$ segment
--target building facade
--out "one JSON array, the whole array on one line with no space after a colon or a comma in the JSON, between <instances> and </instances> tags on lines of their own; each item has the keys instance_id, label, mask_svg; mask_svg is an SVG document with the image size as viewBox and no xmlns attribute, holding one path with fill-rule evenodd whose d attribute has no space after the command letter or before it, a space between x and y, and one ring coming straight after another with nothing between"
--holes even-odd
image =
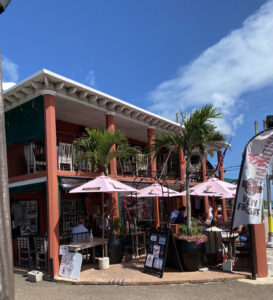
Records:
<instances>
[{"instance_id":1,"label":"building facade","mask_svg":"<svg viewBox=\"0 0 273 300\"><path fill-rule=\"evenodd\" d=\"M164 177L169 186L179 191L184 190L185 170L185 158L182 150L179 155L172 153L168 160L167 167L163 168L166 156L154 160L146 155L144 151L145 147L151 143L155 134L167 132L178 132L181 128L180 124L173 122L123 101L47 70L42 70L4 92L5 117L6 127L9 182L13 228L13 240L15 261L17 240L19 236L35 235L48 236L48 257L53 263L53 273L58 275L59 265L59 249L64 233L70 231L77 223L80 217L88 217L91 223L96 221L96 217L100 214L100 200L98 196L80 198L68 194L69 188L76 184L94 178L99 175L89 171L86 162L77 162L78 154L73 145L73 141L84 133L86 127L122 131L126 136L129 143L143 150L141 163L133 160L124 166L114 158L110 164L110 175L117 180L130 184L141 178L144 183L149 184L153 182L155 177L164 173ZM192 186L208 178L210 169L206 157L201 158L197 155L192 161ZM161 217L164 213L163 202L159 206L159 200L154 197L149 207L152 212L151 218L156 226L159 226ZM113 195L109 200L113 216L119 216L122 209L118 195ZM185 197L170 203L169 210L182 204L186 205ZM217 152L220 162L223 144L215 144L211 150ZM202 208L209 213L209 199L205 197ZM225 220L227 220L225 201L222 199L222 212ZM221 164L219 176L223 181L223 168ZM21 218L17 217L20 211Z\"/></svg>"}]
</instances>

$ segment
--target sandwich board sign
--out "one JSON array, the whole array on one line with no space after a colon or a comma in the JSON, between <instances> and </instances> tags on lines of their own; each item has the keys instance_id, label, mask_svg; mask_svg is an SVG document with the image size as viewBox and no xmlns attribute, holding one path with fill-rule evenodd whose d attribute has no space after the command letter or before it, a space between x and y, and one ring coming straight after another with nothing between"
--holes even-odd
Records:
<instances>
[{"instance_id":1,"label":"sandwich board sign","mask_svg":"<svg viewBox=\"0 0 273 300\"><path fill-rule=\"evenodd\" d=\"M162 279L166 263L166 261L168 266L178 268L181 272L183 269L181 263L174 240L172 233L169 228L164 228L166 229L161 229L153 230L150 236L148 243L147 252L143 271L146 273L149 273L160 276ZM173 259L168 259L171 255ZM168 262L173 262L169 265Z\"/></svg>"}]
</instances>

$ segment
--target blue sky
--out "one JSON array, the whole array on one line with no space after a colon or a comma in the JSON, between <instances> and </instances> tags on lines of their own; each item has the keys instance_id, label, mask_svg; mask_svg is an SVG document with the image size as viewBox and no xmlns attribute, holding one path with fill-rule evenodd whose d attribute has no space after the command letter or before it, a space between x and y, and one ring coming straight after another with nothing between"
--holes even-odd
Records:
<instances>
[{"instance_id":1,"label":"blue sky","mask_svg":"<svg viewBox=\"0 0 273 300\"><path fill-rule=\"evenodd\" d=\"M57 0L39 1L35 0L21 1L12 0L11 4L0 18L0 45L2 54L3 80L17 82L43 68L53 71L171 119L175 120L175 113L181 109L185 112L190 112L196 107L209 103L215 104L224 116L217 124L228 137L233 136L232 150L227 152L225 160L226 177L236 178L245 144L254 135L254 120L258 121L260 130L262 130L262 120L273 112L273 1L250 0L182 0L92 0L71 1Z\"/></svg>"}]
</instances>

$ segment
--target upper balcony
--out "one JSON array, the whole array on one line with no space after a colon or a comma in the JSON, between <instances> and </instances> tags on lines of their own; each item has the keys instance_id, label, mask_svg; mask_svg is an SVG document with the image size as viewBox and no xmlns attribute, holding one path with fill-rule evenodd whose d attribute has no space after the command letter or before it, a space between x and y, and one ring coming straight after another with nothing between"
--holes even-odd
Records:
<instances>
[{"instance_id":1,"label":"upper balcony","mask_svg":"<svg viewBox=\"0 0 273 300\"><path fill-rule=\"evenodd\" d=\"M153 128L154 134L166 132L176 132L180 130L180 125L116 98L46 70L42 70L5 92L4 97L8 155L8 165L9 177L16 177L21 175L38 173L46 171L45 154L45 127L43 94L54 94L56 122L58 169L67 172L74 171L89 172L87 161L77 162L78 155L73 146L73 140L81 135L86 127L103 129L113 125L115 129L124 132L131 144L142 147L148 144L148 128ZM132 160L125 165L117 164L117 175L126 176L146 176L150 174L149 165L147 156L143 153L142 158L136 161ZM176 180L180 177L177 156L172 155L167 164L163 169L165 157L157 159L157 173L165 175L170 179ZM110 114L114 117L114 124L107 124L107 118Z\"/></svg>"}]
</instances>

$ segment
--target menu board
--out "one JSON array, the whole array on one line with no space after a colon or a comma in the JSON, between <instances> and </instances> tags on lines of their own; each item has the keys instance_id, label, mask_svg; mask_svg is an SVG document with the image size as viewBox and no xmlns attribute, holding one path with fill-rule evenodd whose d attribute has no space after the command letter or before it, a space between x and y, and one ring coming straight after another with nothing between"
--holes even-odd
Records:
<instances>
[{"instance_id":1,"label":"menu board","mask_svg":"<svg viewBox=\"0 0 273 300\"><path fill-rule=\"evenodd\" d=\"M82 259L82 255L78 253L69 253L66 255L62 255L61 262L59 270L59 275L65 277L66 277L77 280L79 279L80 269L81 271Z\"/></svg>"},{"instance_id":2,"label":"menu board","mask_svg":"<svg viewBox=\"0 0 273 300\"><path fill-rule=\"evenodd\" d=\"M148 242L147 253L144 266L144 272L153 274L158 275L162 278L163 276L165 265L167 259L168 253L171 252L175 259L175 263L179 270L183 271L181 264L173 238L171 231L167 228L165 229L160 229L152 231ZM170 246L173 249L169 249Z\"/></svg>"}]
</instances>

